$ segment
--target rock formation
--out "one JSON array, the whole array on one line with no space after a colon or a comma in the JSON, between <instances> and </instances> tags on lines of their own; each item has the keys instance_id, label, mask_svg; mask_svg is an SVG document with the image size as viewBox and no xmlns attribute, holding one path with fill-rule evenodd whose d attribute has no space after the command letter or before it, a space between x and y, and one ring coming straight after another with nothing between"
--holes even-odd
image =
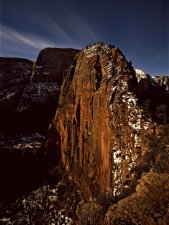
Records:
<instances>
[{"instance_id":1,"label":"rock formation","mask_svg":"<svg viewBox=\"0 0 169 225\"><path fill-rule=\"evenodd\" d=\"M45 134L55 112L61 84L65 70L68 69L78 51L74 49L66 49L48 48L41 51L34 65L31 61L23 59L7 58L0 58L0 179L3 181L0 187L0 200L16 195L37 185L47 171L51 163L46 156L43 148L44 138ZM13 188L11 191L11 185Z\"/></svg>"},{"instance_id":2,"label":"rock formation","mask_svg":"<svg viewBox=\"0 0 169 225\"><path fill-rule=\"evenodd\" d=\"M39 53L38 57L33 69L32 75L30 81L26 86L17 108L18 112L23 115L23 120L26 121L25 126L26 130L40 131L45 134L47 129L56 109L58 98L60 93L60 89L62 81L64 75L64 71L68 69L78 51L79 50L73 49L66 49L50 48L46 48Z\"/></svg>"},{"instance_id":3,"label":"rock formation","mask_svg":"<svg viewBox=\"0 0 169 225\"><path fill-rule=\"evenodd\" d=\"M46 145L56 158L56 162L60 162L64 165L70 176L79 186L87 198L91 196L96 197L102 193L110 193L113 197L115 202L120 201L117 205L112 206L108 212L105 221L106 224L139 224L134 221L132 214L125 218L124 211L130 210L131 204L140 224L147 224L144 221L150 220L149 224L157 224L153 221L158 221L158 224L167 224L168 216L160 220L160 216L155 219L156 212L155 209L150 207L151 203L148 197L152 195L151 199L162 209L165 204L164 200L168 192L165 193L163 197L157 198L153 194L152 189L156 190L161 185L166 184L165 188L167 189L168 165L168 141L166 132L169 115L168 109L169 105L168 81L164 83L161 78L151 78L150 76L139 71L135 71L125 58L121 51L117 48L99 43L94 44L94 45L84 49L79 53L77 58L64 80L55 116L49 128L48 140ZM144 214L148 210L148 216L140 220L139 213ZM143 202L146 202L142 212L137 206ZM162 158L166 158L162 164L160 164ZM118 215L123 218L118 221ZM163 213L168 215L167 210ZM159 195L163 194L159 190ZM147 180L151 177L151 181ZM143 194L147 191L147 195Z\"/></svg>"},{"instance_id":4,"label":"rock formation","mask_svg":"<svg viewBox=\"0 0 169 225\"><path fill-rule=\"evenodd\" d=\"M14 134L38 132L45 133L54 114L57 104L58 97L60 93L60 89L65 70L68 69L78 51L79 50L71 49L46 48L40 52L34 66L33 67L33 63L27 60L17 59L13 59L1 58L1 66L0 71L1 75L0 79L1 83L0 85L1 94L0 98L1 98L0 106L1 112L1 126L0 133L4 133L9 136Z\"/></svg>"},{"instance_id":5,"label":"rock formation","mask_svg":"<svg viewBox=\"0 0 169 225\"><path fill-rule=\"evenodd\" d=\"M69 69L69 67L72 63L73 60L75 56L79 51L80 50L68 48L64 49L60 48L44 48L39 54L35 64L31 79L32 82L55 82L60 86L61 86L63 79L65 69Z\"/></svg>"},{"instance_id":6,"label":"rock formation","mask_svg":"<svg viewBox=\"0 0 169 225\"><path fill-rule=\"evenodd\" d=\"M33 176L34 184L48 174L50 167L50 173L62 176L61 182L42 186L16 201L5 213L0 214L0 221L4 224L31 224L35 223L56 224L66 224L139 225L169 225L169 194L168 190L169 166L169 77L152 77L140 70L134 70L130 63L128 63L121 51L113 46L99 42L79 51L71 49L54 49L48 48L41 51L31 73L32 62L25 61L20 64L14 62L7 73L6 59L1 59L1 86L0 117L1 121L0 170L0 178L7 179L3 172L5 167L7 177L12 179L11 164L8 169L9 162L18 169L13 171L19 174L18 155L22 165L23 172L16 182L22 181L26 171L27 188L35 188L37 184L29 187L32 177L29 173L30 169ZM46 140L45 149L43 147L45 132L51 120ZM51 169L49 164L55 162L55 167ZM83 192L87 201L83 201ZM9 139L4 141L4 135ZM8 153L13 154L10 159ZM13 185L18 191L18 186Z\"/></svg>"}]
</instances>

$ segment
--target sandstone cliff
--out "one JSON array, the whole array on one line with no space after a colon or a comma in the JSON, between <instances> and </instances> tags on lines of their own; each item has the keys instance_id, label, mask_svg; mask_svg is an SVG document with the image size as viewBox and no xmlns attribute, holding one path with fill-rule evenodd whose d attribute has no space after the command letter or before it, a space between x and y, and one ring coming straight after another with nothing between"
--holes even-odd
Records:
<instances>
[{"instance_id":1,"label":"sandstone cliff","mask_svg":"<svg viewBox=\"0 0 169 225\"><path fill-rule=\"evenodd\" d=\"M149 75L140 73L132 68L120 50L112 46L105 45L101 43L97 43L84 49L79 53L77 58L72 65L63 82L62 88L55 116L49 128L48 140L46 144L48 148L56 158L57 163L61 162L65 167L70 177L78 184L80 188L85 194L87 198L91 196L96 197L102 193L111 193L114 203L120 201L117 205L111 207L104 221L107 224L167 224L168 217L162 216L155 219L156 211L151 206L150 195L155 204L159 204L160 210L167 204L164 200L168 193L167 190L162 198L157 198L154 196L159 186L166 184L165 188L167 188L168 167L166 162L168 162L168 152L167 148L168 144L167 134L164 132L167 127L169 111L168 112L169 102L168 82L162 86L159 79L151 78ZM133 220L134 217L129 212L131 204L138 220ZM145 213L146 211L148 216L141 220L139 216ZM142 211L137 205L141 204L145 202L145 206ZM129 215L125 221L125 210ZM164 162L161 164L161 158L165 158ZM164 214L169 215L166 209ZM161 138L165 136L165 141ZM154 195L152 192L154 186ZM147 195L143 194L147 191ZM158 195L162 194L160 191Z\"/></svg>"}]
</instances>

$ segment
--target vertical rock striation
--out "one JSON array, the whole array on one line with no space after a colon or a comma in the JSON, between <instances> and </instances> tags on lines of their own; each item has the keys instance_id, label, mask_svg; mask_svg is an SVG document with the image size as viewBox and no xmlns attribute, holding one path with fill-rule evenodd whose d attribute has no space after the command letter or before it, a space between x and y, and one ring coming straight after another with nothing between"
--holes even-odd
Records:
<instances>
[{"instance_id":1,"label":"vertical rock striation","mask_svg":"<svg viewBox=\"0 0 169 225\"><path fill-rule=\"evenodd\" d=\"M72 178L80 185L81 189L88 196L96 196L100 193L107 191L111 193L116 197L122 196L131 193L139 181L142 173L149 170L154 158L151 159L149 152L149 137L158 135L158 129L150 109L155 109L158 105L166 103L169 95L161 89L160 85L148 76L139 78L139 74L136 73L132 67L126 60L124 56L120 50L112 46L101 43L97 43L84 49L79 53L77 58L64 80L58 105L54 119L49 128L49 134L47 146L57 158L57 162L61 161ZM146 114L146 110L143 106L147 98L150 102L149 108L150 114ZM165 99L159 100L156 105L154 100L162 94L165 94ZM151 95L151 88L156 95ZM159 93L156 93L158 89Z\"/></svg>"}]
</instances>

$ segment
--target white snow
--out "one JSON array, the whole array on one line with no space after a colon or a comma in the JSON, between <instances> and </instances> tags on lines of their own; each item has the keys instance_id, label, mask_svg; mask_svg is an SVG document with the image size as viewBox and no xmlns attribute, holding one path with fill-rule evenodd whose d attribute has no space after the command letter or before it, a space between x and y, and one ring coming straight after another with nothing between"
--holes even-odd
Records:
<instances>
[{"instance_id":1,"label":"white snow","mask_svg":"<svg viewBox=\"0 0 169 225\"><path fill-rule=\"evenodd\" d=\"M106 68L106 71L107 75L111 75L112 71L112 66L113 64L111 60L109 60L109 62Z\"/></svg>"},{"instance_id":2,"label":"white snow","mask_svg":"<svg viewBox=\"0 0 169 225\"><path fill-rule=\"evenodd\" d=\"M87 54L86 57L89 58L90 58L97 55L98 54L96 54L90 53L92 54Z\"/></svg>"},{"instance_id":3,"label":"white snow","mask_svg":"<svg viewBox=\"0 0 169 225\"><path fill-rule=\"evenodd\" d=\"M121 155L122 153L119 146L118 142L115 142L113 148L112 159L114 163L113 166L113 170L111 171L114 179L114 188L113 195L115 196L119 193L121 182L122 168L121 170L122 162L122 157Z\"/></svg>"},{"instance_id":4,"label":"white snow","mask_svg":"<svg viewBox=\"0 0 169 225\"><path fill-rule=\"evenodd\" d=\"M40 96L41 98L42 94L46 94L51 93L60 92L60 88L58 84L56 83L40 82L38 83L36 83L35 86L37 90L37 92L33 95L38 96Z\"/></svg>"},{"instance_id":5,"label":"white snow","mask_svg":"<svg viewBox=\"0 0 169 225\"><path fill-rule=\"evenodd\" d=\"M28 105L24 105L22 104L18 106L17 109L18 112L21 112L25 110L30 106Z\"/></svg>"},{"instance_id":6,"label":"white snow","mask_svg":"<svg viewBox=\"0 0 169 225\"><path fill-rule=\"evenodd\" d=\"M15 92L11 92L13 93L9 93L6 95L6 99L10 99L11 97L15 95Z\"/></svg>"},{"instance_id":7,"label":"white snow","mask_svg":"<svg viewBox=\"0 0 169 225\"><path fill-rule=\"evenodd\" d=\"M115 86L111 88L111 91L114 92L117 88L117 86Z\"/></svg>"},{"instance_id":8,"label":"white snow","mask_svg":"<svg viewBox=\"0 0 169 225\"><path fill-rule=\"evenodd\" d=\"M141 147L141 139L139 135L137 134L135 134L134 139L135 140L134 147Z\"/></svg>"},{"instance_id":9,"label":"white snow","mask_svg":"<svg viewBox=\"0 0 169 225\"><path fill-rule=\"evenodd\" d=\"M138 119L135 121L132 120L132 116L131 118L130 116L128 124L133 130L140 130L141 128L141 121L142 120Z\"/></svg>"},{"instance_id":10,"label":"white snow","mask_svg":"<svg viewBox=\"0 0 169 225\"><path fill-rule=\"evenodd\" d=\"M3 217L5 218L0 219L1 222L9 222L10 220L10 218Z\"/></svg>"},{"instance_id":11,"label":"white snow","mask_svg":"<svg viewBox=\"0 0 169 225\"><path fill-rule=\"evenodd\" d=\"M109 73L106 77L107 81L108 80L113 77L112 76L111 73L110 75Z\"/></svg>"},{"instance_id":12,"label":"white snow","mask_svg":"<svg viewBox=\"0 0 169 225\"><path fill-rule=\"evenodd\" d=\"M144 71L137 69L135 69L136 75L136 79L137 77L138 82L142 79L147 79L147 75Z\"/></svg>"},{"instance_id":13,"label":"white snow","mask_svg":"<svg viewBox=\"0 0 169 225\"><path fill-rule=\"evenodd\" d=\"M113 112L113 104L110 104L110 107L109 105L111 112ZM113 115L114 114L112 114L112 115Z\"/></svg>"},{"instance_id":14,"label":"white snow","mask_svg":"<svg viewBox=\"0 0 169 225\"><path fill-rule=\"evenodd\" d=\"M97 45L93 45L93 46L88 48L84 50L85 53L87 58L90 58L97 55L97 50L98 52Z\"/></svg>"},{"instance_id":15,"label":"white snow","mask_svg":"<svg viewBox=\"0 0 169 225\"><path fill-rule=\"evenodd\" d=\"M114 152L113 155L113 159L115 164L117 164L121 163L122 159L121 156L121 152L122 151L118 150Z\"/></svg>"},{"instance_id":16,"label":"white snow","mask_svg":"<svg viewBox=\"0 0 169 225\"><path fill-rule=\"evenodd\" d=\"M144 125L143 126L145 130L147 130L149 126L149 122L144 122Z\"/></svg>"}]
</instances>

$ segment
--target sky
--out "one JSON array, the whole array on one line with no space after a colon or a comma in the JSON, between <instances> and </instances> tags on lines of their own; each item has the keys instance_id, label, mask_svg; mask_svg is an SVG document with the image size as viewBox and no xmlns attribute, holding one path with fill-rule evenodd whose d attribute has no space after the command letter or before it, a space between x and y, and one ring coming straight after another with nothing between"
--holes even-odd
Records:
<instances>
[{"instance_id":1,"label":"sky","mask_svg":"<svg viewBox=\"0 0 169 225\"><path fill-rule=\"evenodd\" d=\"M119 48L124 54L127 60L132 62L133 67L140 69L152 75L169 75L169 0L27 0L0 0L0 56L7 57L18 57L30 59L35 61L40 50L47 47L72 48L76 48L81 49L88 45L102 40L105 44L112 44Z\"/></svg>"}]
</instances>

